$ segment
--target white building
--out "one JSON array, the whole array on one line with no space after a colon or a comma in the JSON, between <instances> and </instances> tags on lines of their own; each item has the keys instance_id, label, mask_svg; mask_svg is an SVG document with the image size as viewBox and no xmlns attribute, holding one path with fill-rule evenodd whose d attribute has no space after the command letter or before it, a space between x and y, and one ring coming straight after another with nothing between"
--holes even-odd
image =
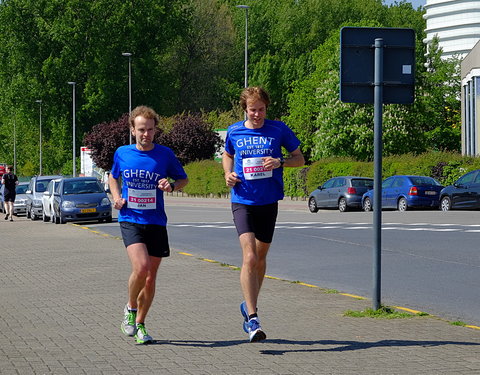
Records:
<instances>
[{"instance_id":1,"label":"white building","mask_svg":"<svg viewBox=\"0 0 480 375\"><path fill-rule=\"evenodd\" d=\"M442 57L447 58L455 56L462 58L466 56L480 39L480 0L426 0L425 11L424 17L426 21L426 37L423 42L429 44L436 34L439 39L439 45L443 50Z\"/></svg>"}]
</instances>

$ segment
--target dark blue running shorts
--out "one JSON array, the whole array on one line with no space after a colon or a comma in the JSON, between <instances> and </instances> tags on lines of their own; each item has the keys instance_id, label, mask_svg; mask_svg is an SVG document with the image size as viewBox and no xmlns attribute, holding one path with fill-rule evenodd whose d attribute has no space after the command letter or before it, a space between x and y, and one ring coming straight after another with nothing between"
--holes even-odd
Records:
<instances>
[{"instance_id":1,"label":"dark blue running shorts","mask_svg":"<svg viewBox=\"0 0 480 375\"><path fill-rule=\"evenodd\" d=\"M167 231L165 226L149 224L140 224L129 222L120 222L120 226L124 244L127 248L130 245L137 243L141 243L145 244L149 255L155 257L166 257L170 256L170 251Z\"/></svg>"},{"instance_id":2,"label":"dark blue running shorts","mask_svg":"<svg viewBox=\"0 0 480 375\"><path fill-rule=\"evenodd\" d=\"M232 203L232 207L233 219L239 236L242 234L251 232L255 234L255 238L260 241L266 243L271 243L273 238L278 210L278 202L265 205L248 205L237 203Z\"/></svg>"}]
</instances>

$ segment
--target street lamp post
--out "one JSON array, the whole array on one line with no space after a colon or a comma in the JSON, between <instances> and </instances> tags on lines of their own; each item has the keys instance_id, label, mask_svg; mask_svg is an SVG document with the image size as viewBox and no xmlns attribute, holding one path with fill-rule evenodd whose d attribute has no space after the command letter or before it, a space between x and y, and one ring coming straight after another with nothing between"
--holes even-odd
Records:
<instances>
[{"instance_id":1,"label":"street lamp post","mask_svg":"<svg viewBox=\"0 0 480 375\"><path fill-rule=\"evenodd\" d=\"M128 74L129 98L129 114L130 114L132 109L131 86L131 61L132 53L127 52L123 52L125 53L122 53L122 56L128 57ZM129 144L132 144L132 135L130 129L129 132Z\"/></svg>"},{"instance_id":2,"label":"street lamp post","mask_svg":"<svg viewBox=\"0 0 480 375\"><path fill-rule=\"evenodd\" d=\"M236 5L236 7L241 9L245 9L245 45L244 60L245 58L244 66L245 70L244 85L245 88L248 87L248 11L250 7L246 5Z\"/></svg>"},{"instance_id":3,"label":"street lamp post","mask_svg":"<svg viewBox=\"0 0 480 375\"><path fill-rule=\"evenodd\" d=\"M39 125L40 129L39 136L39 175L42 175L42 100L37 100L34 102L39 103Z\"/></svg>"},{"instance_id":4,"label":"street lamp post","mask_svg":"<svg viewBox=\"0 0 480 375\"><path fill-rule=\"evenodd\" d=\"M73 86L73 93L72 104L73 110L72 108L73 114L72 113L73 118L73 122L72 139L73 140L72 145L72 150L73 162L72 173L73 177L76 177L76 82L70 81L72 82L68 82L68 84Z\"/></svg>"},{"instance_id":5,"label":"street lamp post","mask_svg":"<svg viewBox=\"0 0 480 375\"><path fill-rule=\"evenodd\" d=\"M14 118L13 135L13 139L14 161L14 174L16 174L17 159L16 148L16 109L15 111Z\"/></svg>"}]
</instances>

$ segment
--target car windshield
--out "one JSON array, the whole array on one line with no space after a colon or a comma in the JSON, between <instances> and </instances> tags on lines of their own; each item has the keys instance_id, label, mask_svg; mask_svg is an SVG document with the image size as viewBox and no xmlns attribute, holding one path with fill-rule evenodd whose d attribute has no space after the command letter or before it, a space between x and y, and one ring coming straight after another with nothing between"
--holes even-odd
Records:
<instances>
[{"instance_id":1,"label":"car windshield","mask_svg":"<svg viewBox=\"0 0 480 375\"><path fill-rule=\"evenodd\" d=\"M16 189L16 193L19 194L25 194L26 190L28 190L28 185L17 185Z\"/></svg>"},{"instance_id":2,"label":"car windshield","mask_svg":"<svg viewBox=\"0 0 480 375\"><path fill-rule=\"evenodd\" d=\"M76 194L84 194L99 193L103 192L102 188L98 182L93 180L89 180L85 181L65 181L63 188L63 195Z\"/></svg>"},{"instance_id":3,"label":"car windshield","mask_svg":"<svg viewBox=\"0 0 480 375\"><path fill-rule=\"evenodd\" d=\"M414 177L410 177L410 179L413 185L420 186L430 186L432 185L437 186L441 186L441 185L438 181L433 178L425 176L416 176Z\"/></svg>"},{"instance_id":4,"label":"car windshield","mask_svg":"<svg viewBox=\"0 0 480 375\"><path fill-rule=\"evenodd\" d=\"M40 193L45 192L48 184L50 180L44 180L40 181L37 181L36 186L36 191Z\"/></svg>"},{"instance_id":5,"label":"car windshield","mask_svg":"<svg viewBox=\"0 0 480 375\"><path fill-rule=\"evenodd\" d=\"M355 187L362 187L373 188L373 180L363 179L352 179L352 186Z\"/></svg>"}]
</instances>

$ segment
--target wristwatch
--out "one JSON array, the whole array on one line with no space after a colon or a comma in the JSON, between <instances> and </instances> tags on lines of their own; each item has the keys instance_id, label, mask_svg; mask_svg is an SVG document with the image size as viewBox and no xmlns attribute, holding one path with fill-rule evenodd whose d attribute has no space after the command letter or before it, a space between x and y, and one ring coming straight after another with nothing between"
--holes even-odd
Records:
<instances>
[{"instance_id":1,"label":"wristwatch","mask_svg":"<svg viewBox=\"0 0 480 375\"><path fill-rule=\"evenodd\" d=\"M175 187L174 183L170 183L171 191L172 193L174 191Z\"/></svg>"},{"instance_id":2,"label":"wristwatch","mask_svg":"<svg viewBox=\"0 0 480 375\"><path fill-rule=\"evenodd\" d=\"M279 157L281 158L278 158L280 162L280 167L283 167L285 162L285 159L283 157Z\"/></svg>"}]
</instances>

